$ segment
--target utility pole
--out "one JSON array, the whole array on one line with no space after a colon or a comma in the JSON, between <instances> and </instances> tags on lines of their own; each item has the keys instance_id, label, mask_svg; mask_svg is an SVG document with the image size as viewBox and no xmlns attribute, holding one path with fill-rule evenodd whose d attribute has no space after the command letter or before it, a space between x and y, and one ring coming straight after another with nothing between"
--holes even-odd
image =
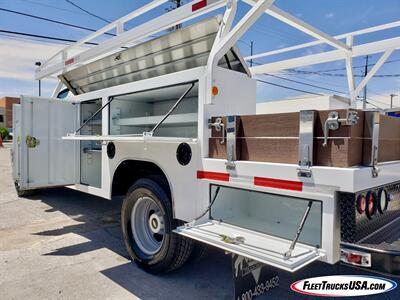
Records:
<instances>
[{"instance_id":1,"label":"utility pole","mask_svg":"<svg viewBox=\"0 0 400 300\"><path fill-rule=\"evenodd\" d=\"M390 108L393 108L393 98L397 96L396 94L390 94L390 99L391 97L390 104Z\"/></svg>"},{"instance_id":2,"label":"utility pole","mask_svg":"<svg viewBox=\"0 0 400 300\"><path fill-rule=\"evenodd\" d=\"M169 0L173 5L173 6L166 9L167 11L171 11L178 8L183 4L183 0ZM182 24L177 24L173 27L169 29L172 31L177 30L181 28L182 26Z\"/></svg>"},{"instance_id":3,"label":"utility pole","mask_svg":"<svg viewBox=\"0 0 400 300\"><path fill-rule=\"evenodd\" d=\"M253 47L254 43L252 40L250 43L250 55L253 56ZM254 66L253 65L253 59L250 59L250 67Z\"/></svg>"},{"instance_id":4,"label":"utility pole","mask_svg":"<svg viewBox=\"0 0 400 300\"><path fill-rule=\"evenodd\" d=\"M41 95L41 81L39 78L38 83L38 94L40 98ZM39 67L41 66L41 62L40 61L36 61L38 62L35 62L35 66Z\"/></svg>"},{"instance_id":5,"label":"utility pole","mask_svg":"<svg viewBox=\"0 0 400 300\"><path fill-rule=\"evenodd\" d=\"M363 101L363 109L366 109L367 97L367 85L364 86ZM369 57L367 54L366 58L366 62L364 72L364 77L366 77L368 73L368 61Z\"/></svg>"}]
</instances>

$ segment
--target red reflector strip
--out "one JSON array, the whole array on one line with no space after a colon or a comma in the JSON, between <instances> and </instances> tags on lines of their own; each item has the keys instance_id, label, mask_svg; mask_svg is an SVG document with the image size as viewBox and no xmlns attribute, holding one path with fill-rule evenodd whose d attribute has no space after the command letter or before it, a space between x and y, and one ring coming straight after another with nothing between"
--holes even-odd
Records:
<instances>
[{"instance_id":1,"label":"red reflector strip","mask_svg":"<svg viewBox=\"0 0 400 300\"><path fill-rule=\"evenodd\" d=\"M200 9L205 7L206 5L207 7L207 0L204 0L200 1L192 5L192 12L193 12Z\"/></svg>"},{"instance_id":2,"label":"red reflector strip","mask_svg":"<svg viewBox=\"0 0 400 300\"><path fill-rule=\"evenodd\" d=\"M224 181L228 182L229 180L229 174L227 173L214 172L204 171L197 171L197 178L200 179L208 179L213 180Z\"/></svg>"},{"instance_id":3,"label":"red reflector strip","mask_svg":"<svg viewBox=\"0 0 400 300\"><path fill-rule=\"evenodd\" d=\"M258 177L254 177L254 185L266 187L284 189L298 191L302 191L303 185L303 183L301 182L284 180L268 178Z\"/></svg>"},{"instance_id":4,"label":"red reflector strip","mask_svg":"<svg viewBox=\"0 0 400 300\"><path fill-rule=\"evenodd\" d=\"M71 59L66 60L64 64L67 65L74 63L74 58L69 58Z\"/></svg>"}]
</instances>

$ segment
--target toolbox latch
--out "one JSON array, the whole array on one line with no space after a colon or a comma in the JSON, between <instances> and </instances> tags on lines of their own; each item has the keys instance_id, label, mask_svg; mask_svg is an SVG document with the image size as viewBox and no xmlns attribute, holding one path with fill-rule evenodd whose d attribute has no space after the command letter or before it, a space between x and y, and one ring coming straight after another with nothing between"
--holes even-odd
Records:
<instances>
[{"instance_id":1,"label":"toolbox latch","mask_svg":"<svg viewBox=\"0 0 400 300\"><path fill-rule=\"evenodd\" d=\"M221 117L217 117L213 123L211 120L211 118L208 123L208 128L210 129L214 127L217 132L221 132L222 133L222 137L220 141L220 144L224 144L225 142L225 133L224 126L225 126L223 122Z\"/></svg>"},{"instance_id":2,"label":"toolbox latch","mask_svg":"<svg viewBox=\"0 0 400 300\"><path fill-rule=\"evenodd\" d=\"M339 113L335 111L330 112L324 124L324 139L323 146L326 147L328 143L329 131L330 130L335 130L339 129L340 125L351 126L355 125L358 123L359 117L357 111L353 110L348 110L347 113L346 118L339 118Z\"/></svg>"},{"instance_id":3,"label":"toolbox latch","mask_svg":"<svg viewBox=\"0 0 400 300\"><path fill-rule=\"evenodd\" d=\"M36 138L32 136L28 135L26 137L26 144L28 148L34 148L40 144L40 141Z\"/></svg>"}]
</instances>

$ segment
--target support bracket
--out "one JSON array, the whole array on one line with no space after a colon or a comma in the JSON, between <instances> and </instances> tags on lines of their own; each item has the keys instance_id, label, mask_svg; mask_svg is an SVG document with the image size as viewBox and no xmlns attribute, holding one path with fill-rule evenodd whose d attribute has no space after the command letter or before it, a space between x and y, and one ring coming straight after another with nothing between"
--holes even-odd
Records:
<instances>
[{"instance_id":1,"label":"support bracket","mask_svg":"<svg viewBox=\"0 0 400 300\"><path fill-rule=\"evenodd\" d=\"M368 165L372 167L372 177L374 178L378 177L379 169L377 166L378 164L379 137L380 129L380 113L375 111L373 112L366 112L365 122L365 126L366 126L364 130L371 139L371 155L368 160Z\"/></svg>"},{"instance_id":2,"label":"support bracket","mask_svg":"<svg viewBox=\"0 0 400 300\"><path fill-rule=\"evenodd\" d=\"M308 178L312 176L310 167L313 165L313 154L314 132L314 127L316 116L316 112L311 110L300 111L299 120L300 118L299 131L299 137L298 162L299 160L298 175L300 177L306 177Z\"/></svg>"},{"instance_id":3,"label":"support bracket","mask_svg":"<svg viewBox=\"0 0 400 300\"><path fill-rule=\"evenodd\" d=\"M227 146L226 144L227 158L226 167L229 171L235 169L235 160L237 159L236 146L236 128L237 117L235 116L227 116L226 121L227 119L226 130L226 138Z\"/></svg>"}]
</instances>

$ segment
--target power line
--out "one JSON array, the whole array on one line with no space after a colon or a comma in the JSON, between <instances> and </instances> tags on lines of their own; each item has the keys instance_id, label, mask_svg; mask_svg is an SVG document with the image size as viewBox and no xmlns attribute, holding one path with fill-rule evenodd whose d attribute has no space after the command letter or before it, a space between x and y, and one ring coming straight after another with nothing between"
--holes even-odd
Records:
<instances>
[{"instance_id":1,"label":"power line","mask_svg":"<svg viewBox=\"0 0 400 300\"><path fill-rule=\"evenodd\" d=\"M20 40L37 42L39 41L44 43L48 43L52 45L61 45L65 46L66 45L70 45L69 43L57 41L48 40L42 39L32 38L24 36L17 36L10 34L8 34L0 33L0 36L6 37L9 39L16 40Z\"/></svg>"},{"instance_id":2,"label":"power line","mask_svg":"<svg viewBox=\"0 0 400 300\"><path fill-rule=\"evenodd\" d=\"M294 80L279 76L271 74L266 73L262 74L265 75L277 78L291 82L308 86L316 88L321 89L338 93L343 94L347 94L347 93L333 89L323 87L311 84L305 83L300 81Z\"/></svg>"},{"instance_id":3,"label":"power line","mask_svg":"<svg viewBox=\"0 0 400 300\"><path fill-rule=\"evenodd\" d=\"M311 92L309 91L299 89L286 86L274 83L259 79L255 79L259 82L275 86L283 88L300 92L308 94L316 95L321 96L323 96L323 94Z\"/></svg>"},{"instance_id":4,"label":"power line","mask_svg":"<svg viewBox=\"0 0 400 300\"><path fill-rule=\"evenodd\" d=\"M310 84L303 82L279 76L267 73L263 73L262 75L270 76L273 77L291 82L308 86L316 88L330 91L346 95L347 93L341 91L328 88L311 84ZM260 63L258 63L254 62L254 64L260 65ZM317 95L321 95L323 94L319 94Z\"/></svg>"},{"instance_id":5,"label":"power line","mask_svg":"<svg viewBox=\"0 0 400 300\"><path fill-rule=\"evenodd\" d=\"M389 106L389 104L378 100L372 99L374 98L367 97L367 99L383 105Z\"/></svg>"},{"instance_id":6,"label":"power line","mask_svg":"<svg viewBox=\"0 0 400 300\"><path fill-rule=\"evenodd\" d=\"M382 108L374 104L369 101L366 101L366 103L371 105L377 108L382 109Z\"/></svg>"},{"instance_id":7,"label":"power line","mask_svg":"<svg viewBox=\"0 0 400 300\"><path fill-rule=\"evenodd\" d=\"M41 20L58 24L75 28L96 32L97 30L90 28L65 22L59 21L56 20L43 17L22 12L17 11L3 8L0 8L0 11L3 11L15 14L33 18L40 20ZM104 34L115 36L115 34L110 33L106 33Z\"/></svg>"},{"instance_id":8,"label":"power line","mask_svg":"<svg viewBox=\"0 0 400 300\"><path fill-rule=\"evenodd\" d=\"M336 77L347 77L347 75L345 74L328 73L324 72L314 71L307 71L301 70L289 69L286 71L299 74L312 75L318 75ZM373 77L378 78L398 77L400 77L400 74L383 74L381 75L373 75ZM353 75L354 77L358 77L362 78L365 76L363 75Z\"/></svg>"},{"instance_id":9,"label":"power line","mask_svg":"<svg viewBox=\"0 0 400 300\"><path fill-rule=\"evenodd\" d=\"M112 22L108 20L89 11L76 4L70 0L64 0L67 2L77 8L92 16L101 20L107 23L111 23Z\"/></svg>"},{"instance_id":10,"label":"power line","mask_svg":"<svg viewBox=\"0 0 400 300\"><path fill-rule=\"evenodd\" d=\"M73 43L77 42L76 40L61 38L35 34L27 33L12 31L4 30L0 30L0 33L12 34L17 35L31 37L45 39L57 41L69 42ZM98 43L89 42L85 42L85 44L92 45L98 45Z\"/></svg>"},{"instance_id":11,"label":"power line","mask_svg":"<svg viewBox=\"0 0 400 300\"><path fill-rule=\"evenodd\" d=\"M63 8L55 6L42 3L30 0L18 0L21 1L29 3L40 6L45 7L46 7L58 10L72 13L77 14L87 15L85 13Z\"/></svg>"},{"instance_id":12,"label":"power line","mask_svg":"<svg viewBox=\"0 0 400 300\"><path fill-rule=\"evenodd\" d=\"M294 78L295 78L307 81L314 83L316 83L324 85L335 86L341 88L343 88L348 89L346 88L348 87L343 84L339 84L332 82L328 82L311 79L304 76L300 76L299 74L284 73L282 74L287 75L288 75Z\"/></svg>"},{"instance_id":13,"label":"power line","mask_svg":"<svg viewBox=\"0 0 400 300\"><path fill-rule=\"evenodd\" d=\"M338 68L334 69L330 69L317 71L309 71L290 69L287 71L292 72L303 74L311 74L328 76L339 77L344 77L348 76L346 74L342 74L330 73L331 72L337 71L346 70L346 68ZM390 77L400 77L400 74L383 74L381 75L374 75L373 77L383 78ZM368 63L363 65L357 66L353 66L353 70L355 68L363 68L373 66L376 64L374 63L368 64ZM400 61L400 59L394 59L392 60L385 61L384 64L388 64ZM364 75L356 75L355 73L354 77L364 77Z\"/></svg>"},{"instance_id":14,"label":"power line","mask_svg":"<svg viewBox=\"0 0 400 300\"><path fill-rule=\"evenodd\" d=\"M261 30L262 27L261 27L256 24L254 27L250 28L249 31L255 31L266 36L271 37L277 38L281 40L287 41L288 39L298 41L299 43L302 42L298 39L293 39L293 37L285 37L284 33L272 32ZM270 27L269 29L271 29Z\"/></svg>"},{"instance_id":15,"label":"power line","mask_svg":"<svg viewBox=\"0 0 400 300\"><path fill-rule=\"evenodd\" d=\"M308 75L319 75L335 77L344 77L348 76L346 74L342 74L330 73L330 72L346 70L346 68L337 68L333 69L321 70L313 71L309 71L292 69L288 69L287 71L293 73L303 74ZM393 77L400 77L400 74L383 74L381 75L374 75L374 77L382 78ZM394 59L392 60L385 61L384 64L388 64L400 61L400 59ZM365 64L363 65L357 66L353 66L353 70L355 68L365 68ZM357 77L364 77L364 75L357 75L355 74L352 76ZM370 63L372 64L368 64L368 67L374 66L376 64L374 63ZM257 63L253 62L253 64L256 64L260 65L263 63ZM292 74L287 74L290 75Z\"/></svg>"},{"instance_id":16,"label":"power line","mask_svg":"<svg viewBox=\"0 0 400 300\"><path fill-rule=\"evenodd\" d=\"M317 71L318 72L332 72L346 70L346 68L344 67L341 68L329 69ZM394 60L389 60L383 63L386 64L393 63L395 62L399 62L400 60L400 59L392 59ZM365 68L365 63L364 65L354 66L353 65L353 69L360 68ZM375 65L375 63L371 63L366 66L370 67Z\"/></svg>"}]
</instances>

